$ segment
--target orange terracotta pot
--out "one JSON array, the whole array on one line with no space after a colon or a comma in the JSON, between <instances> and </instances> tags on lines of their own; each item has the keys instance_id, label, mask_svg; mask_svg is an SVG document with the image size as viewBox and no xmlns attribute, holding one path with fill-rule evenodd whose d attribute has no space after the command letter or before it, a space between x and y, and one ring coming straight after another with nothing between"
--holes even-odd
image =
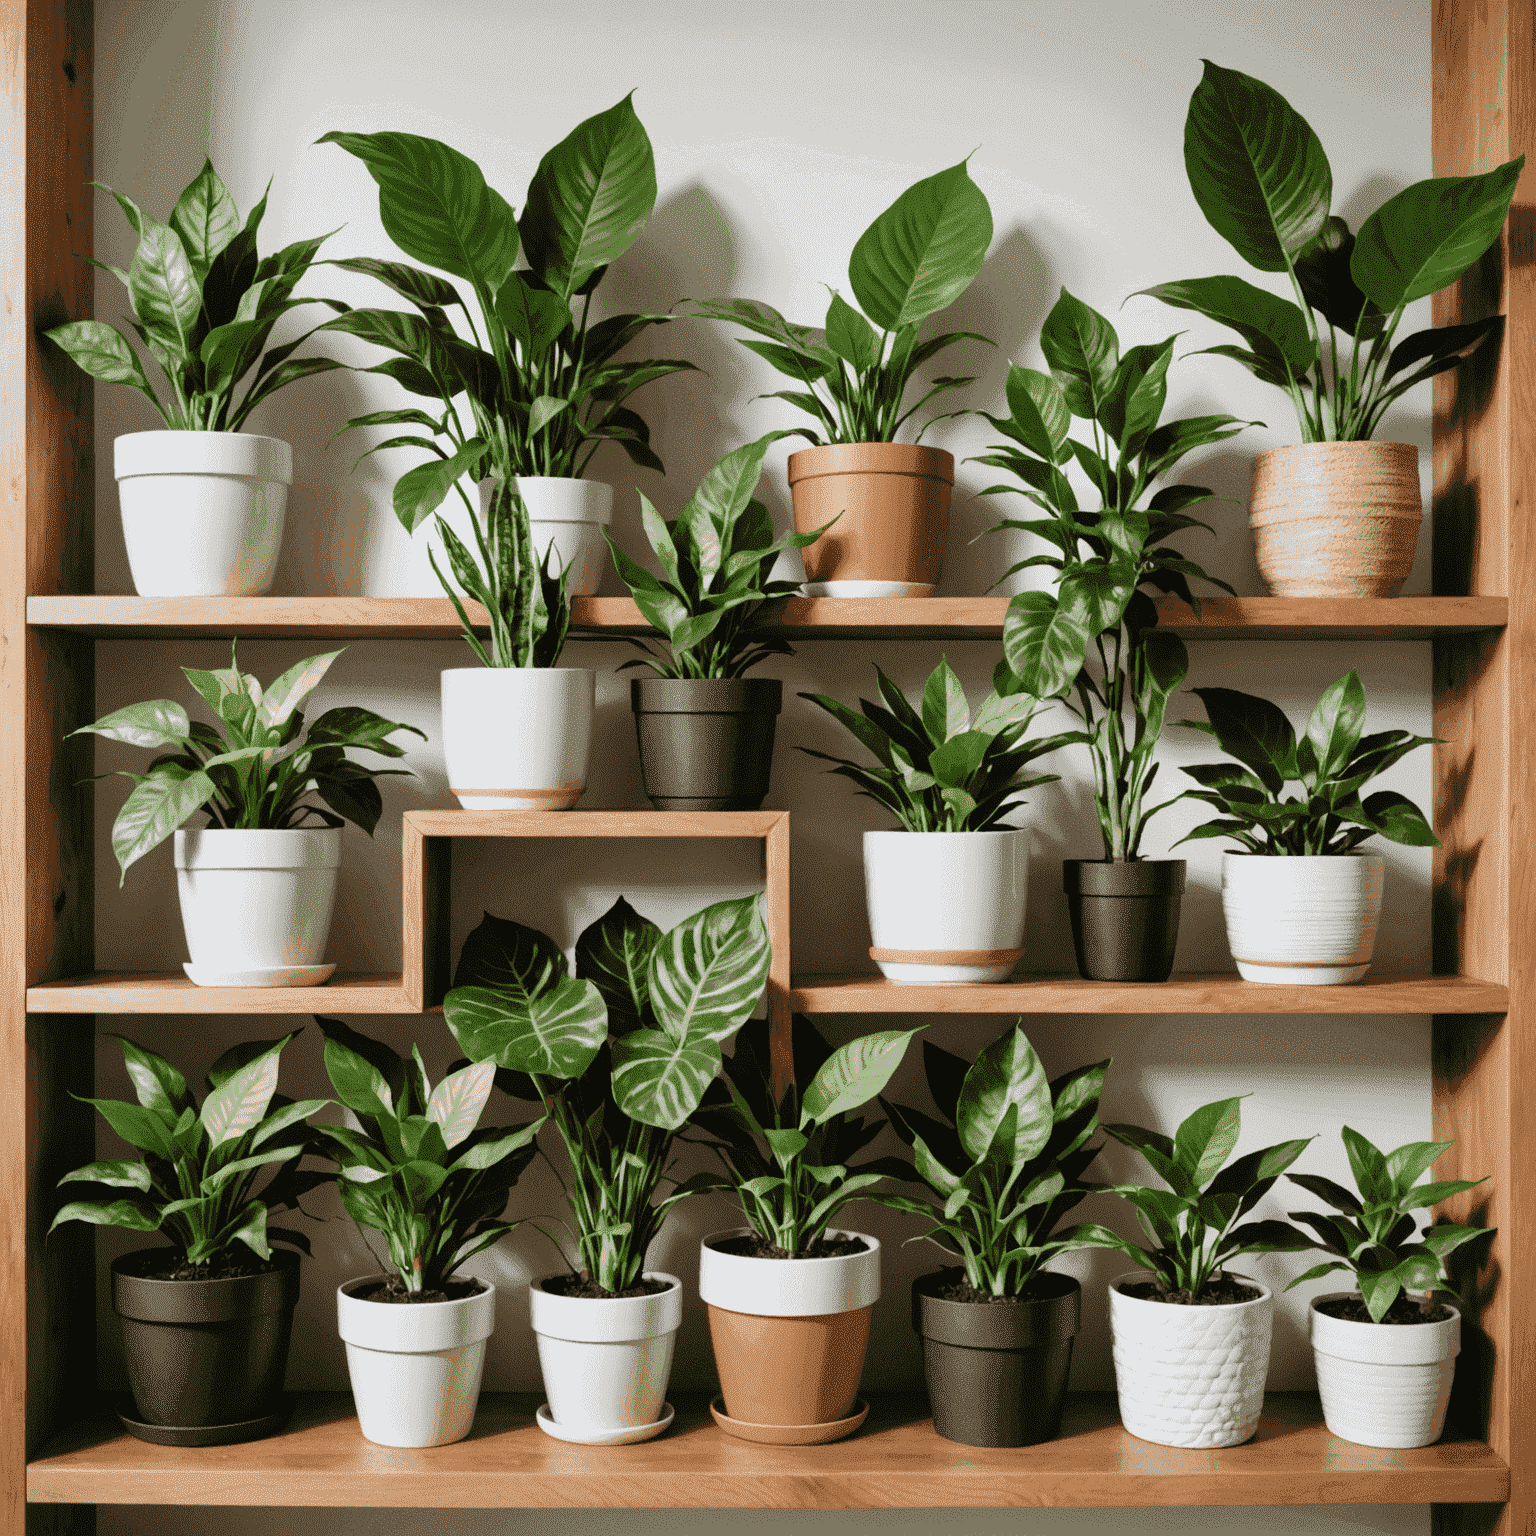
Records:
<instances>
[{"instance_id":1,"label":"orange terracotta pot","mask_svg":"<svg viewBox=\"0 0 1536 1536\"><path fill-rule=\"evenodd\" d=\"M868 443L814 447L791 454L787 463L796 531L808 532L839 519L816 543L803 549L808 595L852 597L931 596L941 573L947 537L954 468L953 455L944 450L912 444Z\"/></svg>"}]
</instances>

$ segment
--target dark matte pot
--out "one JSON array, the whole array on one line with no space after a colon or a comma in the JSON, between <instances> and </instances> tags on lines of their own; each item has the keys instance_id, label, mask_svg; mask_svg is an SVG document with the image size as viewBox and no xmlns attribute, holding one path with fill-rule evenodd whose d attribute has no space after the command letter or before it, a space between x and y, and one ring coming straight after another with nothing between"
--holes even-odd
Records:
<instances>
[{"instance_id":1,"label":"dark matte pot","mask_svg":"<svg viewBox=\"0 0 1536 1536\"><path fill-rule=\"evenodd\" d=\"M772 679L719 679L683 680L653 678L632 680L631 688L645 792L657 810L758 810L769 788L776 718L782 707L782 682Z\"/></svg>"},{"instance_id":2,"label":"dark matte pot","mask_svg":"<svg viewBox=\"0 0 1536 1536\"><path fill-rule=\"evenodd\" d=\"M274 1412L281 1398L293 1316L299 1295L299 1257L291 1251L273 1250L274 1271L253 1276L203 1281L179 1281L144 1277L139 1271L165 1259L165 1248L132 1251L111 1264L112 1303L121 1319L129 1381L140 1419L147 1424L187 1427L244 1423Z\"/></svg>"},{"instance_id":3,"label":"dark matte pot","mask_svg":"<svg viewBox=\"0 0 1536 1536\"><path fill-rule=\"evenodd\" d=\"M1012 1304L970 1303L942 1299L935 1293L964 1274L960 1269L948 1269L918 1278L912 1285L912 1325L922 1338L925 1367L936 1432L953 1442L980 1447L1014 1447L1041 1443L1059 1435L1074 1338L1080 1324L1081 1286L1075 1278L1048 1272L1036 1277L1037 1298Z\"/></svg>"},{"instance_id":4,"label":"dark matte pot","mask_svg":"<svg viewBox=\"0 0 1536 1536\"><path fill-rule=\"evenodd\" d=\"M1172 971L1186 871L1185 860L1148 860L1122 864L1101 860L1067 860L1062 867L1078 969L1083 978L1108 981L1166 981Z\"/></svg>"}]
</instances>

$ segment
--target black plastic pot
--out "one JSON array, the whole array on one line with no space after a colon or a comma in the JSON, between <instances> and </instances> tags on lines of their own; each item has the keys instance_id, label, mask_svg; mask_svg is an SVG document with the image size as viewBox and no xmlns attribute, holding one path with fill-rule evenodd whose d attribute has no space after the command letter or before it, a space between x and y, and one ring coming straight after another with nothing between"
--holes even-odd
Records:
<instances>
[{"instance_id":1,"label":"black plastic pot","mask_svg":"<svg viewBox=\"0 0 1536 1536\"><path fill-rule=\"evenodd\" d=\"M980 1447L1014 1447L1041 1443L1059 1435L1074 1338L1080 1323L1081 1287L1075 1278L1048 1272L1035 1278L1036 1298L1012 1303L972 1303L941 1299L936 1293L964 1275L960 1269L945 1269L917 1279L912 1286L912 1322L923 1342L925 1370L937 1434L958 1443Z\"/></svg>"},{"instance_id":2,"label":"black plastic pot","mask_svg":"<svg viewBox=\"0 0 1536 1536\"><path fill-rule=\"evenodd\" d=\"M758 810L769 788L776 717L782 708L782 683L772 679L719 679L685 680L652 678L632 680L631 688L645 793L658 810Z\"/></svg>"},{"instance_id":3,"label":"black plastic pot","mask_svg":"<svg viewBox=\"0 0 1536 1536\"><path fill-rule=\"evenodd\" d=\"M145 1277L143 1270L164 1263L166 1248L131 1251L111 1264L112 1303L121 1320L128 1376L140 1421L147 1425L186 1429L253 1424L279 1411L294 1310L299 1296L299 1255L274 1249L272 1272L237 1278L183 1281ZM271 1429L257 1429L245 1438L255 1438Z\"/></svg>"},{"instance_id":4,"label":"black plastic pot","mask_svg":"<svg viewBox=\"0 0 1536 1536\"><path fill-rule=\"evenodd\" d=\"M1166 981L1172 971L1186 871L1185 860L1152 860L1124 863L1095 860L1067 860L1062 867L1078 969L1083 978L1108 981Z\"/></svg>"}]
</instances>

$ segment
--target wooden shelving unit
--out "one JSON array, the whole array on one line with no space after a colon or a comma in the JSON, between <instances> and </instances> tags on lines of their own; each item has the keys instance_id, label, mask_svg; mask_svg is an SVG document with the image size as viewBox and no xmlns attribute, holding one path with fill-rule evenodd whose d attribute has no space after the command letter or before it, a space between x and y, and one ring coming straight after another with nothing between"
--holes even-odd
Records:
<instances>
[{"instance_id":1,"label":"wooden shelving unit","mask_svg":"<svg viewBox=\"0 0 1536 1536\"><path fill-rule=\"evenodd\" d=\"M149 1446L123 1435L94 1402L94 1266L90 1229L66 1229L44 1244L56 1178L93 1143L92 1114L71 1096L91 1092L95 1013L418 1013L441 981L437 902L453 837L486 834L452 811L407 818L406 902L416 921L399 975L337 977L327 988L269 992L194 989L183 977L94 973L89 746L62 737L92 714L96 641L224 635L450 640L458 625L447 601L320 597L171 602L90 595L94 488L92 395L83 375L36 343L41 328L92 313L92 270L77 258L91 227L91 0L0 0L0 147L13 197L0 231L6 302L0 317L0 872L0 1295L0 1532L21 1536L30 1500L53 1536L88 1536L96 1503L468 1507L794 1507L1435 1503L1437 1532L1511 1536L1536 1530L1536 1147L1529 1097L1536 1080L1536 732L1526 703L1536 695L1536 549L1526 533L1536 486L1536 413L1528 409L1536 341L1536 267L1523 254L1533 198L1521 193L1502 244L1459 293L1436 299L1439 324L1502 309L1507 319L1497 373L1436 381L1437 596L1378 601L1247 598L1162 607L1162 622L1191 639L1430 640L1434 647L1436 753L1434 974L1374 977L1351 989L1257 987L1230 976L1179 976L1162 988L1101 985L1029 975L1001 987L919 988L868 977L789 980L787 882L773 920L785 941L769 1003L816 1013L1415 1014L1433 1017L1436 1134L1459 1144L1439 1176L1491 1175L1445 1214L1499 1228L1462 1284L1468 1302L1451 1429L1441 1445L1410 1452L1371 1451L1329 1437L1310 1395L1273 1396L1256 1441L1222 1452L1173 1451L1128 1437L1105 1398L1075 1400L1061 1440L1022 1451L975 1451L936 1438L920 1401L885 1399L855 1439L810 1451L744 1446L719 1435L696 1402L657 1443L595 1452L553 1444L530 1424L531 1400L487 1397L470 1440L427 1452L390 1451L362 1441L345 1395L302 1396L287 1433L250 1445L194 1453ZM1509 0L1472 7L1438 0L1435 11L1435 171L1466 174L1536 146L1536 13ZM799 640L997 640L1006 600L985 598L785 603L775 632ZM627 598L581 601L576 635L619 638L645 629ZM560 835L642 835L572 815L547 819ZM788 823L729 833L764 838L770 871Z\"/></svg>"}]
</instances>

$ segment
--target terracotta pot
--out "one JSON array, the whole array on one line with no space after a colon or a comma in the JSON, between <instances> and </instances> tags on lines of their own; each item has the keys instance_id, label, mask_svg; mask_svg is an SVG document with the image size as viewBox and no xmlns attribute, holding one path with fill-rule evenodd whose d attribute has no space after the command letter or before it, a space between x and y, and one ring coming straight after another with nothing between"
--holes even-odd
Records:
<instances>
[{"instance_id":1,"label":"terracotta pot","mask_svg":"<svg viewBox=\"0 0 1536 1536\"><path fill-rule=\"evenodd\" d=\"M1397 597L1412 565L1422 520L1417 448L1410 444L1366 441L1300 444L1269 450L1255 460L1250 512L1258 567L1272 594L1288 597Z\"/></svg>"},{"instance_id":2,"label":"terracotta pot","mask_svg":"<svg viewBox=\"0 0 1536 1536\"><path fill-rule=\"evenodd\" d=\"M803 551L807 595L842 597L929 597L940 577L947 537L954 459L948 451L910 444L870 443L813 447L791 454L787 462L796 531L809 532L838 518L836 525Z\"/></svg>"}]
</instances>

